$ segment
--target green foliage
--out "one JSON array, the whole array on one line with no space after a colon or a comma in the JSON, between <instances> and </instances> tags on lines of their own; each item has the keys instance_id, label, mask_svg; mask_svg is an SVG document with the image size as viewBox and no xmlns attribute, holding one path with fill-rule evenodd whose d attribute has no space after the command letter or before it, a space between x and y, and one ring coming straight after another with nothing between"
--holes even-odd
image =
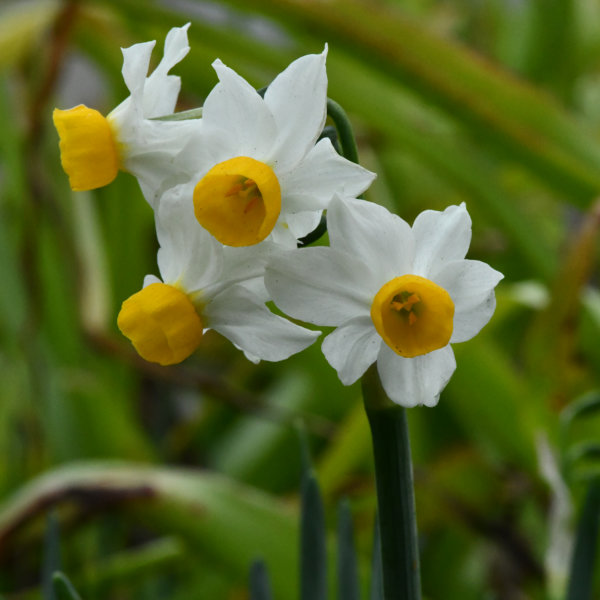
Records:
<instances>
[{"instance_id":1,"label":"green foliage","mask_svg":"<svg viewBox=\"0 0 600 600\"><path fill-rule=\"evenodd\" d=\"M562 597L579 581L580 593L598 597L600 564L594 555L597 489L587 483L598 474L600 407L598 393L600 316L596 276L598 213L594 203L600 189L600 12L595 3L568 0L468 3L452 0L331 0L277 0L163 3L134 0L8 0L0 6L0 303L0 594L7 600L78 596L59 568L67 574L83 599L248 598L248 567L260 556L269 570L269 585L261 566L253 567L252 600L297 598L301 462L294 423L302 419L322 492L321 506L313 477L305 485L311 523L323 522L306 557L333 574L334 555L325 550L341 497L351 500L356 563L350 550L350 518L344 508L339 521L338 563L348 578L320 575L321 595L350 599L357 576L362 598L381 599L381 560L371 526L376 504L369 430L357 385L344 388L316 346L280 364L253 365L213 331L198 352L181 366L161 369L140 360L114 324L122 300L138 289L146 273L156 273L156 241L152 214L132 177L122 173L110 187L88 193L71 193L61 166L50 111L84 102L106 113L125 96L119 47L163 37L169 28L190 20L191 53L175 70L182 78L181 111L199 106L217 80L209 64L218 56L261 89L295 57L328 47L329 97L346 110L354 127L361 163L379 174L366 199L384 204L411 222L420 211L465 201L474 220L471 258L484 260L505 274L494 319L476 340L455 346L458 369L436 408L409 410L425 598ZM568 587L568 573L546 559L558 534L575 543L576 569ZM61 526L60 565L42 548L58 545L44 517L52 508ZM542 458L541 439L546 440L554 459ZM554 483L540 473L553 463ZM564 520L553 508L564 506Z\"/></svg>"}]
</instances>

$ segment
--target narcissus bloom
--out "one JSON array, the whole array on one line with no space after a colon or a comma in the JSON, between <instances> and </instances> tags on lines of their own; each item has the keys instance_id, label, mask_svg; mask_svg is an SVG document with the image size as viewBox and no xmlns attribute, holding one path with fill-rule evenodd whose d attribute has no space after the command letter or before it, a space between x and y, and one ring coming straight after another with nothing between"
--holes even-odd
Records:
<instances>
[{"instance_id":1,"label":"narcissus bloom","mask_svg":"<svg viewBox=\"0 0 600 600\"><path fill-rule=\"evenodd\" d=\"M118 326L144 359L164 365L179 363L193 353L200 344L203 333L208 329L216 330L245 352L250 360L282 360L310 345L319 334L298 326L270 312L266 306L262 278L271 245L263 244L251 249L226 248L195 222L188 186L180 185L171 189L161 200L156 216L156 224L159 243L158 264L162 280L152 275L146 276L143 289L124 301L118 317Z\"/></svg>"},{"instance_id":2,"label":"narcissus bloom","mask_svg":"<svg viewBox=\"0 0 600 600\"><path fill-rule=\"evenodd\" d=\"M403 406L435 405L457 365L450 344L471 339L489 321L495 308L494 288L503 276L483 262L465 259L471 237L471 220L464 205L452 206L441 212L428 210L420 214L411 228L405 221L378 205L363 201L335 199L329 206L328 225L331 247L291 250L273 259L266 270L265 283L276 304L289 315L311 323L338 327L324 339L322 348L327 360L337 371L341 381L347 385L356 381L375 360L383 387L391 400Z\"/></svg>"},{"instance_id":3,"label":"narcissus bloom","mask_svg":"<svg viewBox=\"0 0 600 600\"><path fill-rule=\"evenodd\" d=\"M122 74L131 94L106 117L96 110L80 105L68 110L54 109L53 119L60 137L61 162L69 178L71 188L76 191L95 189L113 182L120 168L137 176L147 201L154 207L161 190L165 185L173 186L184 179L183 172L188 176L186 159L191 153L186 151L194 142L200 126L198 120L170 121L151 120L156 117L170 115L174 111L181 84L179 77L168 74L169 70L186 56L189 50L187 38L188 25L170 30L166 38L163 58L151 75L147 76L151 54L156 41L137 44L122 50L124 59Z\"/></svg>"},{"instance_id":4,"label":"narcissus bloom","mask_svg":"<svg viewBox=\"0 0 600 600\"><path fill-rule=\"evenodd\" d=\"M322 212L336 193L342 196L355 197L367 189L376 175L338 155L328 139L317 140L322 131L326 118L327 80L325 66L326 50L322 54L305 56L295 61L271 83L262 98L253 87L219 60L212 63L220 80L208 96L203 107L201 153L198 158L199 169L193 196L196 217L201 224L224 244L232 246L249 246L259 243L271 235L274 242L295 248L297 239L306 235L317 226Z\"/></svg>"}]
</instances>

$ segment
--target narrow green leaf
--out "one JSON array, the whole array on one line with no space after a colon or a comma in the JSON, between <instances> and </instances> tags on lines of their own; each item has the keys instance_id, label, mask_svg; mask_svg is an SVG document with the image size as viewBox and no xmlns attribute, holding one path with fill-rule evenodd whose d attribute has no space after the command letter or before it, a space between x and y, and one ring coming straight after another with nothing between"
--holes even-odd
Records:
<instances>
[{"instance_id":1,"label":"narrow green leaf","mask_svg":"<svg viewBox=\"0 0 600 600\"><path fill-rule=\"evenodd\" d=\"M561 413L560 418L563 428L568 428L573 421L580 418L588 416L595 413L600 412L600 391L595 390L587 393L581 396L566 406Z\"/></svg>"},{"instance_id":2,"label":"narrow green leaf","mask_svg":"<svg viewBox=\"0 0 600 600\"><path fill-rule=\"evenodd\" d=\"M261 560L257 560L251 565L250 574L250 600L272 600L272 593L267 569L265 563Z\"/></svg>"},{"instance_id":3,"label":"narrow green leaf","mask_svg":"<svg viewBox=\"0 0 600 600\"><path fill-rule=\"evenodd\" d=\"M371 568L370 593L369 600L384 600L383 591L382 557L381 550L381 541L378 515L377 514L374 521L373 534L373 542Z\"/></svg>"},{"instance_id":4,"label":"narrow green leaf","mask_svg":"<svg viewBox=\"0 0 600 600\"><path fill-rule=\"evenodd\" d=\"M313 477L312 472L312 462L310 448L306 430L302 422L298 421L295 426L297 435L299 439L300 445L302 463L303 481L308 478Z\"/></svg>"},{"instance_id":5,"label":"narrow green leaf","mask_svg":"<svg viewBox=\"0 0 600 600\"><path fill-rule=\"evenodd\" d=\"M57 600L53 580L54 573L61 568L60 545L60 537L58 520L55 513L51 512L47 515L46 522L46 527L44 543L44 549L42 569L42 590L44 600Z\"/></svg>"},{"instance_id":6,"label":"narrow green leaf","mask_svg":"<svg viewBox=\"0 0 600 600\"><path fill-rule=\"evenodd\" d=\"M338 596L339 600L359 600L359 583L356 552L355 553L352 517L348 500L344 499L339 505L338 516Z\"/></svg>"},{"instance_id":7,"label":"narrow green leaf","mask_svg":"<svg viewBox=\"0 0 600 600\"><path fill-rule=\"evenodd\" d=\"M180 536L192 553L220 565L234 578L241 580L247 578L248 566L259 553L270 566L274 595L279 600L296 600L297 587L289 582L297 582L297 551L299 536L296 516L284 503L269 495L216 474L191 469L157 468L131 463L109 461L101 462L88 461L61 467L43 474L6 499L0 506L0 555L18 550L15 532L25 530L34 536L41 507L68 501L71 517L76 518L80 511L85 513L89 502L110 500L111 510L126 516L133 526L142 526L153 532Z\"/></svg>"},{"instance_id":8,"label":"narrow green leaf","mask_svg":"<svg viewBox=\"0 0 600 600\"><path fill-rule=\"evenodd\" d=\"M57 600L81 600L81 598L65 574L59 571L54 573L52 581L54 593Z\"/></svg>"},{"instance_id":9,"label":"narrow green leaf","mask_svg":"<svg viewBox=\"0 0 600 600\"><path fill-rule=\"evenodd\" d=\"M596 442L582 442L575 445L568 450L566 457L567 462L571 464L583 460L596 460L600 459L600 443Z\"/></svg>"},{"instance_id":10,"label":"narrow green leaf","mask_svg":"<svg viewBox=\"0 0 600 600\"><path fill-rule=\"evenodd\" d=\"M301 576L300 587L300 600L327 600L327 569L326 536L324 509L318 483L313 471L304 474L301 489L301 529L300 572Z\"/></svg>"},{"instance_id":11,"label":"narrow green leaf","mask_svg":"<svg viewBox=\"0 0 600 600\"><path fill-rule=\"evenodd\" d=\"M183 560L186 554L186 546L179 537L166 536L146 543L111 555L99 561L87 569L83 578L86 586L85 590L88 595L96 597L101 597L116 584L128 582L130 584L149 575L153 577Z\"/></svg>"},{"instance_id":12,"label":"narrow green leaf","mask_svg":"<svg viewBox=\"0 0 600 600\"><path fill-rule=\"evenodd\" d=\"M590 482L577 528L576 540L572 560L566 600L592 600L593 594L593 578L597 552L598 536L600 525L600 479L595 479Z\"/></svg>"}]
</instances>

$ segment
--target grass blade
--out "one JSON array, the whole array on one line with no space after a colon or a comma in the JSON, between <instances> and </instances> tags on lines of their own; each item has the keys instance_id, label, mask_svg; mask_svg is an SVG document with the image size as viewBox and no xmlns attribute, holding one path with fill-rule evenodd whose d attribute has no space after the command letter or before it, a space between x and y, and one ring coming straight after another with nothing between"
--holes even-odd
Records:
<instances>
[{"instance_id":1,"label":"grass blade","mask_svg":"<svg viewBox=\"0 0 600 600\"><path fill-rule=\"evenodd\" d=\"M566 600L591 600L593 595L593 586L594 568L597 551L598 535L600 527L600 479L595 479L590 483L577 529L577 533L568 586Z\"/></svg>"},{"instance_id":2,"label":"grass blade","mask_svg":"<svg viewBox=\"0 0 600 600\"><path fill-rule=\"evenodd\" d=\"M338 520L338 596L339 600L359 600L359 583L357 561L354 544L354 538L351 512L348 500L344 499L339 505Z\"/></svg>"},{"instance_id":3,"label":"grass blade","mask_svg":"<svg viewBox=\"0 0 600 600\"><path fill-rule=\"evenodd\" d=\"M272 600L272 593L267 569L265 563L261 560L256 560L252 565L250 571L250 600Z\"/></svg>"}]
</instances>

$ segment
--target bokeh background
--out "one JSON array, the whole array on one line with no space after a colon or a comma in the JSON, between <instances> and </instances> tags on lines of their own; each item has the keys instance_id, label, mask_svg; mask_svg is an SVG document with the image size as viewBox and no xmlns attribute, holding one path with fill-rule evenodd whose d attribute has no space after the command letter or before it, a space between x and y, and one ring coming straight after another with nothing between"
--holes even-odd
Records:
<instances>
[{"instance_id":1,"label":"bokeh background","mask_svg":"<svg viewBox=\"0 0 600 600\"><path fill-rule=\"evenodd\" d=\"M145 273L157 273L153 217L133 177L122 172L111 186L89 193L72 193L61 167L51 110L83 103L106 114L126 96L119 48L156 38L153 65L158 62L167 30L191 20L189 56L173 71L182 77L179 111L199 106L217 80L210 64L217 56L260 89L297 56L321 51L328 42L329 95L347 110L355 128L362 164L379 174L366 199L385 205L411 223L421 210L466 202L474 223L470 257L484 260L506 275L497 292L498 312L477 339L454 346L459 366L436 408L409 410L425 596L433 600L563 598L572 539L586 481L598 471L599 425L595 402L600 364L600 301L596 272L600 179L600 4L595 0L268 0L241 1L149 0L3 0L0 6L0 592L6 600L41 598L42 572L49 567L43 539L49 512L59 521L61 564L85 599L245 599L249 564L258 555L266 561L278 600L297 599L298 493L301 471L298 422L307 434L333 535L338 501L350 499L366 598L375 502L370 436L358 385L343 388L316 346L282 363L252 365L227 341L210 332L199 351L181 366L162 368L142 361L115 327L121 302L140 288ZM582 396L591 408L572 418Z\"/></svg>"}]
</instances>

